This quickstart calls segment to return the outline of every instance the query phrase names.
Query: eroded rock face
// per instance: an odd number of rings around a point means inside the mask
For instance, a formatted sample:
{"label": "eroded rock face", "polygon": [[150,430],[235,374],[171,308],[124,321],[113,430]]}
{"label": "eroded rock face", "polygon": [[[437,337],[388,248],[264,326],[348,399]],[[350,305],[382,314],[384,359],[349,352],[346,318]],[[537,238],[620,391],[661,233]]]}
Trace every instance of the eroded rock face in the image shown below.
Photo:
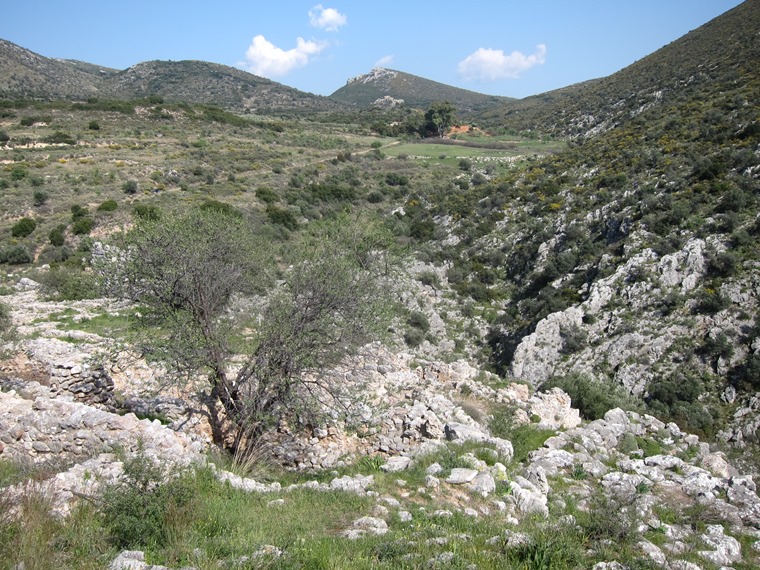
{"label": "eroded rock face", "polygon": [[556,365],[561,359],[561,351],[563,344],[563,331],[582,326],[583,310],[578,307],[571,307],[561,312],[553,313],[538,323],[534,332],[524,338],[516,350],[511,365],[512,375],[516,378],[528,381],[535,385],[539,385],[545,381],[554,373]]}
{"label": "eroded rock face", "polygon": [[[707,272],[709,256],[724,250],[725,244],[713,237],[706,239],[689,239],[679,251],[661,257],[644,247],[611,275],[595,282],[588,288],[579,292],[587,298],[578,305],[550,315],[538,323],[533,333],[523,338],[515,351],[511,366],[511,375],[537,386],[550,378],[577,373],[598,381],[620,386],[634,396],[644,396],[653,378],[670,378],[683,368],[684,358],[688,358],[688,371],[693,374],[702,372],[728,378],[732,371],[741,370],[749,358],[760,353],[760,342],[736,342],[729,353],[707,358],[700,351],[700,343],[744,338],[759,304],[760,290],[756,271],[749,271],[724,279],[717,292],[731,307],[715,313],[698,308],[704,296],[700,290],[710,291]],[[739,403],[729,426],[717,438],[740,448],[755,441],[760,427],[760,397],[751,394],[738,397],[735,389],[727,385],[719,396],[727,404]],[[584,342],[577,343],[575,352],[565,350],[563,329],[574,330]],[[673,299],[679,299],[678,309],[671,313]],[[645,235],[637,243],[647,243]]]}

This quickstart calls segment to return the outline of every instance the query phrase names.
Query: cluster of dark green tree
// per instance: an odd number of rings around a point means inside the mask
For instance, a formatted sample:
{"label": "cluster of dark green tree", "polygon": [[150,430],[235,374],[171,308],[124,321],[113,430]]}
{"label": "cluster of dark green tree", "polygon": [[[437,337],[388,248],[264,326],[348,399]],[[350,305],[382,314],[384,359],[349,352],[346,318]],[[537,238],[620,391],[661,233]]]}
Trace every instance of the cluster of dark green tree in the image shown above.
{"label": "cluster of dark green tree", "polygon": [[403,136],[407,135],[423,137],[443,137],[451,126],[455,125],[457,120],[456,107],[448,101],[434,101],[424,113],[422,111],[405,109],[391,113],[384,113],[378,118],[372,121],[372,129],[384,136]]}
{"label": "cluster of dark green tree", "polygon": [[379,225],[365,219],[351,220],[347,215],[315,225],[276,260],[271,244],[257,235],[250,223],[238,213],[209,208],[192,210],[185,214],[142,220],[122,239],[120,257],[98,264],[110,293],[139,303],[148,333],[140,343],[144,353],[167,364],[176,379],[187,382],[199,379],[217,442],[236,447],[253,442],[269,426],[284,419],[313,417],[327,400],[333,406],[345,402],[343,388],[323,373],[361,346],[386,332],[394,303],[389,284],[391,236]]}

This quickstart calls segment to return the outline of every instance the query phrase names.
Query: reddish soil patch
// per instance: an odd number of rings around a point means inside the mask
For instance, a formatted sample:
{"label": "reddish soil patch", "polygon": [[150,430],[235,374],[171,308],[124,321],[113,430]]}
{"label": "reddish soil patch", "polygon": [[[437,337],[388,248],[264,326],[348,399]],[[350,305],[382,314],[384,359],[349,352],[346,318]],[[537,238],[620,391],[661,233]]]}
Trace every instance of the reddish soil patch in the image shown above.
{"label": "reddish soil patch", "polygon": [[468,125],[458,125],[450,128],[447,134],[449,136],[453,135],[458,134],[476,133],[483,136],[487,136],[487,133],[479,128]]}

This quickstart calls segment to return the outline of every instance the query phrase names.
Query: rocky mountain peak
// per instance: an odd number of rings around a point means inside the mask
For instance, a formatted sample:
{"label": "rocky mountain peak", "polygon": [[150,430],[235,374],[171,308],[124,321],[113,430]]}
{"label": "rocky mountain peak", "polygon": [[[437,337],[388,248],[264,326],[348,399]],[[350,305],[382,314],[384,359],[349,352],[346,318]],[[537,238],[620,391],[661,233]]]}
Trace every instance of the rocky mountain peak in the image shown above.
{"label": "rocky mountain peak", "polygon": [[369,73],[356,76],[347,80],[347,85],[357,82],[364,84],[397,78],[398,72],[381,67],[374,67]]}

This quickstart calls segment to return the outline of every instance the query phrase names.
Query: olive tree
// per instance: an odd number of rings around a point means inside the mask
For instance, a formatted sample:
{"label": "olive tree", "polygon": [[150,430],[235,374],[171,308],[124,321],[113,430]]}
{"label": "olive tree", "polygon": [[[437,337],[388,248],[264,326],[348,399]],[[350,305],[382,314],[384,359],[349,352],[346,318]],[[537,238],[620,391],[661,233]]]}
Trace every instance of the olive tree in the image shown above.
{"label": "olive tree", "polygon": [[443,137],[446,132],[456,121],[456,109],[452,104],[447,101],[433,101],[425,114],[425,126],[427,130],[436,132],[439,137]]}
{"label": "olive tree", "polygon": [[[357,224],[344,217],[321,226],[290,247],[280,283],[273,287],[274,259],[270,244],[255,236],[247,220],[217,210],[195,210],[190,213],[141,222],[125,237],[118,263],[110,264],[112,291],[146,306],[145,319],[160,327],[152,330],[144,349],[169,364],[178,379],[201,377],[207,398],[207,406],[218,443],[230,443],[234,437],[256,438],[268,425],[302,410],[300,404],[332,395],[338,390],[323,372],[386,329],[389,290],[381,275],[387,271],[387,235],[365,220]],[[258,298],[260,303],[243,303]],[[246,311],[234,310],[244,304]]]}

